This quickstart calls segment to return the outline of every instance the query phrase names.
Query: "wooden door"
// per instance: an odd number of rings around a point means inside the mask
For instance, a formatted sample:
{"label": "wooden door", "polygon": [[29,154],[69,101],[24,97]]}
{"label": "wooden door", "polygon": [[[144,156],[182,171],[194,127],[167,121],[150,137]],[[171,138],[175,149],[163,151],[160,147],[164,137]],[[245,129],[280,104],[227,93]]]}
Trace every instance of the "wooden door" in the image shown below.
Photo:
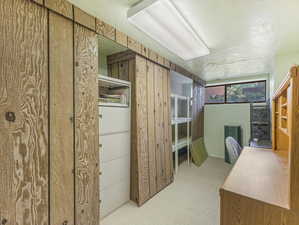
{"label": "wooden door", "polygon": [[165,141],[164,136],[165,138],[164,127],[164,109],[163,104],[164,106],[163,91],[163,69],[160,65],[155,65],[155,124],[156,146],[156,165],[157,172],[156,170],[157,178],[157,188],[159,192],[161,190],[165,187],[166,179],[165,154]]}
{"label": "wooden door", "polygon": [[135,115],[136,125],[135,129],[136,135],[135,151],[137,154],[137,165],[138,187],[138,204],[140,205],[149,199],[150,194],[149,173],[149,166],[148,161],[149,157],[148,152],[148,141],[147,110],[147,83],[146,74],[147,70],[146,63],[146,59],[136,55],[136,64],[135,87]]}
{"label": "wooden door", "polygon": [[147,113],[148,135],[148,146],[149,168],[150,190],[150,196],[154,196],[157,192],[157,185],[156,181],[157,177],[156,166],[156,146],[155,125],[155,85],[154,81],[155,79],[154,74],[155,64],[148,60],[147,61]]}
{"label": "wooden door", "polygon": [[0,0],[0,7],[0,119],[0,214],[0,223],[8,225],[45,225],[49,223],[48,206],[48,152],[49,143],[48,136],[48,47],[47,24],[47,10],[37,6],[28,0]]}
{"label": "wooden door", "polygon": [[55,13],[49,12],[49,60],[50,104],[50,188],[51,192],[50,197],[50,218],[51,224],[62,224],[66,221],[68,225],[74,225],[74,175],[73,171],[74,167],[74,133],[73,118],[74,114],[73,103],[73,22]]}
{"label": "wooden door", "polygon": [[75,140],[75,196],[76,212],[75,219],[77,225],[95,225],[99,223],[99,140],[98,103],[98,85],[97,81],[98,63],[98,46],[97,35],[93,32],[79,25],[75,24],[74,33],[75,55]]}
{"label": "wooden door", "polygon": [[165,156],[164,158],[165,178],[165,187],[173,181],[173,170],[172,149],[172,138],[171,117],[171,102],[170,95],[171,97],[170,76],[170,71],[167,69],[163,68],[162,73],[163,71],[163,110],[164,114],[163,117],[164,139],[165,146],[163,147],[165,148],[164,152]]}

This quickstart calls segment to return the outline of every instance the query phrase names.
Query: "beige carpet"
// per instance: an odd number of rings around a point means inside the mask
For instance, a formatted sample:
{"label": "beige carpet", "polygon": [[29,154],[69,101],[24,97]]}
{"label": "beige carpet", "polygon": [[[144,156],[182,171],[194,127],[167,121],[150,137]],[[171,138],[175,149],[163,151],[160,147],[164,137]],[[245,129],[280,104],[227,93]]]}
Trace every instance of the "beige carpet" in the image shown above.
{"label": "beige carpet", "polygon": [[161,192],[139,209],[134,203],[128,203],[101,221],[101,225],[220,225],[219,204],[219,188],[223,183],[225,178],[228,174],[231,167],[223,162],[223,160],[214,158],[208,158],[206,162],[199,168],[193,165],[189,167],[186,162],[180,166],[178,174],[176,174],[174,183]]}

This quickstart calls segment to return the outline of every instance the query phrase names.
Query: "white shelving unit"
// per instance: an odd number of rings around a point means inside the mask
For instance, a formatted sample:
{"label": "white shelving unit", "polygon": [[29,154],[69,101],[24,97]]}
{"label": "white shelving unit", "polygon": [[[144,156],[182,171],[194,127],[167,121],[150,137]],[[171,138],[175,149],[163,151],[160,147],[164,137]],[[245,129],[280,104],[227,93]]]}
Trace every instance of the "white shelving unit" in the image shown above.
{"label": "white shelving unit", "polygon": [[[175,171],[177,174],[178,168],[179,154],[179,150],[185,147],[187,147],[187,160],[189,165],[190,163],[190,146],[192,142],[192,139],[190,131],[191,123],[192,121],[190,109],[191,102],[191,98],[186,96],[176,95],[178,94],[172,94],[171,96],[172,100],[174,103],[174,109],[172,121],[172,125],[174,126],[175,132],[174,143],[172,147],[173,152],[175,152]],[[186,126],[187,132],[187,136],[183,138],[179,138],[179,133],[178,135],[179,129],[179,125],[185,123],[188,125]],[[181,101],[185,101],[187,110],[185,116],[187,117],[182,117],[182,115],[179,115],[179,100]]]}

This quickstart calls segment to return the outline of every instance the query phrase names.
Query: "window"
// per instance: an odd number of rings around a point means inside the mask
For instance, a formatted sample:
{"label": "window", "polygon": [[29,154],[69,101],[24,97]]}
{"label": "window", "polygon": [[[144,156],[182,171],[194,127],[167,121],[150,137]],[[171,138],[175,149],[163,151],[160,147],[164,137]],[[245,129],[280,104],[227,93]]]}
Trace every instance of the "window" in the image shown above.
{"label": "window", "polygon": [[218,86],[208,87],[206,89],[205,97],[206,95],[205,102],[208,104],[224,103],[225,101],[225,87],[223,84],[222,86]]}
{"label": "window", "polygon": [[256,82],[251,82],[231,84],[227,84],[223,85],[206,87],[206,104],[212,104],[223,103],[221,104],[230,103],[248,103],[265,102],[266,100],[266,81],[254,81]]}

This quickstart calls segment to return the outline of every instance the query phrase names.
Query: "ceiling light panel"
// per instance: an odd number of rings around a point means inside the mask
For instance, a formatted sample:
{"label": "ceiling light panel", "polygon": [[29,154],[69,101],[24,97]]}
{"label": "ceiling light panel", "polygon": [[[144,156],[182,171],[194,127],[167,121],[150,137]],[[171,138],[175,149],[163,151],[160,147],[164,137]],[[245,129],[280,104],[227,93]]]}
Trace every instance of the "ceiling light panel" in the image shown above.
{"label": "ceiling light panel", "polygon": [[187,61],[193,59],[209,54],[210,52],[205,44],[189,24],[170,0],[145,0],[131,8],[128,12],[128,17],[129,21],[152,38],[157,41],[163,46],[178,56]]}

